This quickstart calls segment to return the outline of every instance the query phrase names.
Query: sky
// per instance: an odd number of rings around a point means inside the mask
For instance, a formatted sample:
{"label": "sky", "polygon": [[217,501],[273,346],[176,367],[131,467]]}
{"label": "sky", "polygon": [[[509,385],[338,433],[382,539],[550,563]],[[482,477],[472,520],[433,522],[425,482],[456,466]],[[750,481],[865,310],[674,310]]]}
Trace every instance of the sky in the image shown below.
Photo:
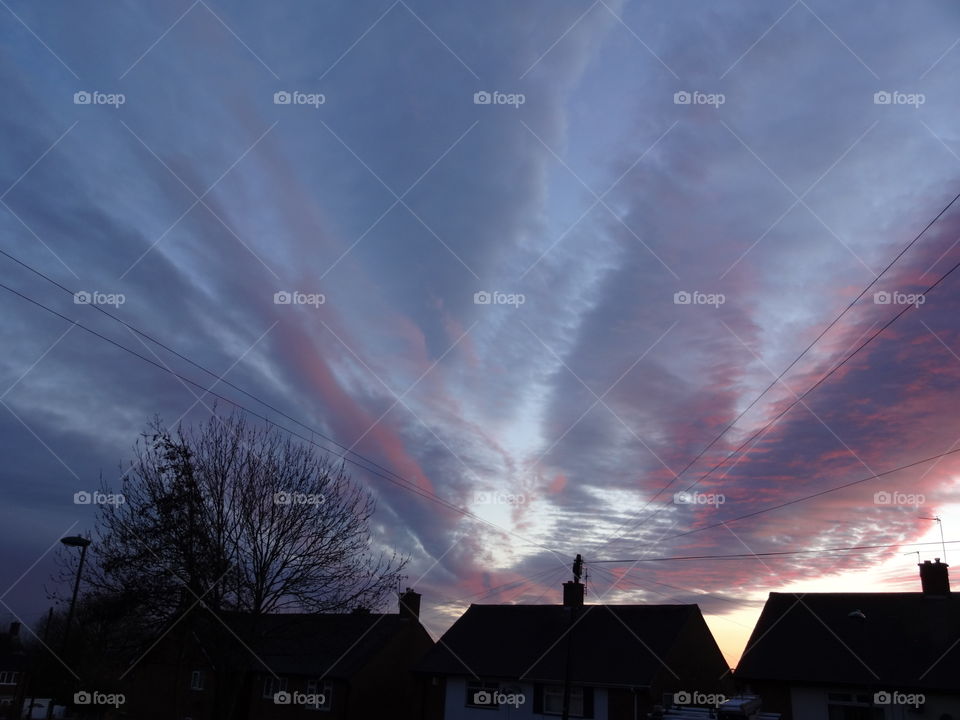
{"label": "sky", "polygon": [[[407,582],[423,594],[423,619],[435,638],[472,602],[558,603],[575,553],[587,560],[589,603],[699,603],[729,662],[737,663],[767,593],[790,591],[918,591],[916,560],[943,556],[936,515],[949,541],[960,527],[960,453],[914,463],[960,449],[960,272],[960,207],[941,212],[960,190],[959,9],[955,2],[709,2],[384,0],[320,3],[183,0],[159,4],[5,0],[1,5],[0,206],[0,484],[0,615],[33,621],[44,612],[59,537],[93,528],[94,507],[74,503],[74,494],[117,479],[138,435],[156,413],[169,425],[208,419],[215,399],[173,372],[319,442],[325,435],[386,469],[395,481],[347,466],[377,497],[374,546],[410,556]],[[156,338],[213,375],[131,332],[129,325]],[[649,558],[730,554],[741,558],[641,562]],[[827,553],[825,548],[889,545],[867,552]]]}

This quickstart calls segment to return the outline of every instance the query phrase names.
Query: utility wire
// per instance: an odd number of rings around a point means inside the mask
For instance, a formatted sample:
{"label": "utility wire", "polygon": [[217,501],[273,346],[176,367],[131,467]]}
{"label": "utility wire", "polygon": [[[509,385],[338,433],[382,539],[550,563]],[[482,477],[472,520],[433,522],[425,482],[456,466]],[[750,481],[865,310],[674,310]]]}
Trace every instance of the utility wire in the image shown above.
{"label": "utility wire", "polygon": [[[787,413],[868,345],[903,315],[915,306],[907,305],[895,315],[866,340],[842,360],[834,366],[802,394],[798,396],[773,418],[748,438],[695,481],[683,490],[687,492],[718,469],[734,455],[740,452],[743,448],[761,435]],[[921,294],[926,295],[930,293],[960,267],[960,261],[952,266],[949,270],[924,290]],[[663,505],[660,508],[641,520],[636,521],[629,526],[628,531],[647,522],[661,512],[667,506]],[[645,508],[669,486],[669,482],[643,507]],[[604,542],[609,542],[618,537],[622,529]]]}
{"label": "utility wire", "polygon": [[[91,304],[90,307],[124,326],[131,331],[162,348],[212,377],[219,382],[232,388],[291,422],[319,436],[345,452],[360,458],[365,462],[410,484],[414,483],[395,472],[377,463],[370,458],[340,443],[316,429],[300,421],[237,385],[152,336],[98,305]],[[11,260],[70,295],[74,297],[76,293],[56,280],[0,248],[0,254]]]}
{"label": "utility wire", "polygon": [[[892,267],[960,198],[960,192],[953,198],[881,271],[816,337],[782,372],[727,425],[689,462],[641,508],[641,513],[677,480],[682,476],[713,446],[772,388],[803,358]],[[613,535],[603,541],[605,545],[620,535],[624,527],[621,526]],[[721,464],[738,452],[744,446],[742,445],[722,459]],[[712,473],[716,466],[706,474]],[[697,482],[705,478],[705,474]]]}
{"label": "utility wire", "polygon": [[[44,304],[0,282],[0,287],[9,292],[136,357],[190,385],[198,388],[205,393],[217,398],[258,419],[326,452],[332,452],[330,449],[271,420],[267,417],[176,372],[167,367],[64,315]],[[352,464],[403,489],[410,491],[424,498],[443,505],[449,509],[462,515],[481,522],[498,531],[555,554],[554,550],[489,521],[430,492],[421,489],[408,480],[401,482],[394,478],[377,471],[341,454],[343,460]]]}
{"label": "utility wire", "polygon": [[[636,558],[613,560],[591,560],[589,564],[629,564],[645,562],[681,561],[692,560],[717,559],[736,559],[787,556],[839,552],[865,551],[879,549],[941,545],[941,541],[931,542],[900,544],[902,543],[827,548],[819,549],[788,551],[779,551],[733,554],[709,555],[667,556],[648,558]],[[956,541],[948,541],[944,544],[959,544],[960,540]]]}
{"label": "utility wire", "polygon": [[755,511],[730,519],[722,521],[663,538],[664,541],[687,536],[743,520],[819,497],[882,477],[960,452],[960,448],[957,448],[879,473],[833,487],[805,496]]}

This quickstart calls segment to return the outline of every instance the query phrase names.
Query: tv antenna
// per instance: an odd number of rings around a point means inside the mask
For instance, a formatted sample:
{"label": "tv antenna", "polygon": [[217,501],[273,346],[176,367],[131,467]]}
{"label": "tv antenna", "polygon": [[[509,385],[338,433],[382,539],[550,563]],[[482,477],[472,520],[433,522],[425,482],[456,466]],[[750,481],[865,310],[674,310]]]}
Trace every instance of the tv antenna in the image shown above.
{"label": "tv antenna", "polygon": [[937,522],[940,531],[943,557],[944,564],[947,562],[945,542],[944,539],[943,526],[941,517],[938,515],[933,516],[920,516],[921,519],[929,520]]}

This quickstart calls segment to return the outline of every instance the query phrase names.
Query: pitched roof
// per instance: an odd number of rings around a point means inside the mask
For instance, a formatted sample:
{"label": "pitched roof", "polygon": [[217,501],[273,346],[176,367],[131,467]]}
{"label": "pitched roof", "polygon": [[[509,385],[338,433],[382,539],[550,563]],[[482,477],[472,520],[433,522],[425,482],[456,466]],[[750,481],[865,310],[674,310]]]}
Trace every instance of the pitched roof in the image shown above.
{"label": "pitched roof", "polygon": [[246,658],[248,669],[255,672],[265,671],[264,664],[273,672],[280,674],[348,677],[364,666],[373,655],[398,636],[405,635],[412,637],[419,633],[429,640],[429,636],[419,623],[395,614],[274,614],[261,616],[255,619],[250,616],[234,615],[228,619],[228,623],[246,649],[237,648],[240,657]]}
{"label": "pitched roof", "polygon": [[697,605],[586,605],[580,612],[579,620],[570,634],[564,634],[570,626],[570,610],[558,605],[471,605],[428,653],[416,669],[425,673],[523,679],[538,682],[562,682],[567,654],[568,638],[572,638],[571,677],[575,682],[597,685],[645,686],[650,684],[659,672],[683,627],[701,615]]}
{"label": "pitched roof", "polygon": [[[749,641],[735,675],[741,680],[777,680],[804,683],[881,684],[898,690],[917,689],[960,690],[960,596],[934,598],[918,593],[771,593]],[[850,617],[858,609],[865,617]]]}

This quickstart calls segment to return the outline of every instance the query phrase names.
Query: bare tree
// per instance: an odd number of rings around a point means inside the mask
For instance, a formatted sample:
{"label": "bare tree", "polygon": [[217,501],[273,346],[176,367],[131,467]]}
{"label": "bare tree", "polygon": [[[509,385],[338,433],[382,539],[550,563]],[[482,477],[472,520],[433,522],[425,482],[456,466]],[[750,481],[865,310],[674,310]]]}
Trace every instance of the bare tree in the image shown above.
{"label": "bare tree", "polygon": [[101,505],[87,586],[94,593],[123,599],[149,626],[165,626],[192,608],[257,615],[288,610],[330,612],[382,606],[407,560],[378,553],[371,549],[370,521],[376,507],[372,494],[350,479],[343,468],[305,444],[299,444],[275,430],[250,426],[240,414],[222,416],[215,413],[204,425],[168,432],[157,418],[135,447],[135,456],[121,481],[123,501]]}

